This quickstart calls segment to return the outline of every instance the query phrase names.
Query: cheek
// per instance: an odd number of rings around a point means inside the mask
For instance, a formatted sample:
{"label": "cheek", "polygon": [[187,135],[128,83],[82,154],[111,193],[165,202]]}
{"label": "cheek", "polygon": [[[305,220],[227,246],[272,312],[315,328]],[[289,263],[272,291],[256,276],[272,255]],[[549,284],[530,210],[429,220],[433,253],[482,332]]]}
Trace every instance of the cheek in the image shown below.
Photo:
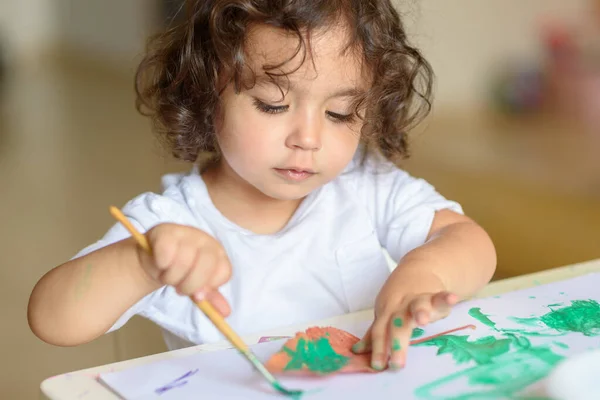
{"label": "cheek", "polygon": [[331,140],[328,144],[329,152],[329,157],[335,164],[337,168],[344,168],[350,161],[354,155],[359,144],[359,134],[349,129],[344,129],[331,136]]}
{"label": "cheek", "polygon": [[256,113],[248,112],[243,112],[240,108],[239,112],[232,113],[231,118],[225,117],[217,130],[217,136],[220,147],[223,154],[226,158],[231,159],[243,160],[250,159],[255,163],[257,159],[264,158],[265,155],[272,154],[274,146],[277,144],[272,142],[276,136],[272,134],[273,126],[264,122],[266,121],[262,118],[257,118]]}

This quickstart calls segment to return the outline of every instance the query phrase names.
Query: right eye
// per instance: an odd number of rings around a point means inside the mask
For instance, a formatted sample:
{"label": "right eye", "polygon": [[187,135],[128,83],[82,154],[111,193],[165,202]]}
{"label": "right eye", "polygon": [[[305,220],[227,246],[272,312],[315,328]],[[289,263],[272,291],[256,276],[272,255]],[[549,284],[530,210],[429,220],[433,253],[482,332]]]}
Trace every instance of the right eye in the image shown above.
{"label": "right eye", "polygon": [[283,112],[284,112],[290,107],[286,105],[280,106],[276,106],[270,105],[261,101],[260,100],[255,98],[253,102],[256,109],[257,109],[262,112],[270,114],[277,114]]}

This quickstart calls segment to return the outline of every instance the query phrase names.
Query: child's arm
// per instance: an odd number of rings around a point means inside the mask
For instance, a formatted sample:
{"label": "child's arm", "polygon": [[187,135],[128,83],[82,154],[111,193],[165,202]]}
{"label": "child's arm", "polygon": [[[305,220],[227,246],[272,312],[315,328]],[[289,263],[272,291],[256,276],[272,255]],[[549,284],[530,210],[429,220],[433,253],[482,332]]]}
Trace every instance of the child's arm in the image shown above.
{"label": "child's arm", "polygon": [[141,266],[135,242],[132,238],[128,238],[56,267],[41,278],[34,288],[29,301],[28,314],[29,324],[34,334],[44,341],[54,345],[71,346],[88,342],[104,334],[125,311],[146,295],[160,287],[159,282],[151,279]]}
{"label": "child's arm", "polygon": [[148,231],[146,235],[153,249],[152,257],[148,255],[129,238],[105,247],[59,266],[45,275],[34,288],[30,298],[28,313],[29,325],[36,336],[49,343],[64,346],[72,346],[88,342],[107,332],[120,316],[146,295],[164,285],[172,285],[183,295],[197,295],[200,290],[210,292],[209,299],[223,314],[228,314],[228,306],[225,300],[214,290],[230,279],[231,267],[222,246],[208,234],[192,227],[172,224],[160,224]]}
{"label": "child's arm", "polygon": [[448,210],[437,212],[425,244],[406,254],[387,280],[376,301],[376,318],[368,333],[355,349],[359,352],[372,350],[372,358],[374,367],[384,368],[390,356],[390,366],[397,368],[404,366],[406,352],[412,329],[419,325],[424,325],[446,316],[457,301],[471,296],[489,282],[495,270],[496,264],[496,254],[492,241],[484,230],[469,218]]}

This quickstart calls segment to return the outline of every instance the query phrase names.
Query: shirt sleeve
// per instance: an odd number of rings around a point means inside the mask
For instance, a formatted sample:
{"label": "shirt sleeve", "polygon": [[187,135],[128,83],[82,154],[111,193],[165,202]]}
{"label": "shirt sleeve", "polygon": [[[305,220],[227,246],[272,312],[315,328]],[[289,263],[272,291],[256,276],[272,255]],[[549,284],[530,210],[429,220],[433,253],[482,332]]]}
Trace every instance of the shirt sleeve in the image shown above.
{"label": "shirt sleeve", "polygon": [[[153,193],[144,193],[127,203],[121,210],[135,228],[144,233],[160,223],[172,223],[189,224],[190,218],[184,207],[173,199]],[[158,302],[164,297],[168,295],[168,287],[162,287],[144,297],[126,311],[113,325],[107,332],[111,332],[120,328],[132,317],[138,314],[154,321],[156,312],[154,304]],[[72,258],[80,257],[129,237],[129,232],[119,223],[115,223],[100,240],[83,249]]]}
{"label": "shirt sleeve", "polygon": [[358,175],[357,186],[359,194],[367,203],[380,242],[396,263],[407,253],[425,243],[436,212],[444,209],[448,209],[461,214],[464,212],[458,203],[448,200],[438,193],[434,187],[423,179],[416,178],[391,164],[384,164],[376,168],[365,166]]}

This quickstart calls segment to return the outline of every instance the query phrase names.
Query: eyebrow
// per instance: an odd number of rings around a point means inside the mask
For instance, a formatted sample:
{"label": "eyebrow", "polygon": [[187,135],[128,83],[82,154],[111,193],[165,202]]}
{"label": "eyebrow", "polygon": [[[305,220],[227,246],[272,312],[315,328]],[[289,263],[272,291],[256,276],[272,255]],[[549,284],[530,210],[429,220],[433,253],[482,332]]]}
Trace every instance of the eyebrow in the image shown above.
{"label": "eyebrow", "polygon": [[[287,81],[284,77],[280,77],[274,76],[273,79],[266,76],[261,76],[256,78],[255,84],[258,86],[262,86],[277,85],[281,87],[285,87],[289,90],[293,90],[293,82]],[[357,87],[344,87],[334,92],[328,96],[329,99],[333,98],[344,97],[354,97],[359,96],[364,94],[365,92]]]}

